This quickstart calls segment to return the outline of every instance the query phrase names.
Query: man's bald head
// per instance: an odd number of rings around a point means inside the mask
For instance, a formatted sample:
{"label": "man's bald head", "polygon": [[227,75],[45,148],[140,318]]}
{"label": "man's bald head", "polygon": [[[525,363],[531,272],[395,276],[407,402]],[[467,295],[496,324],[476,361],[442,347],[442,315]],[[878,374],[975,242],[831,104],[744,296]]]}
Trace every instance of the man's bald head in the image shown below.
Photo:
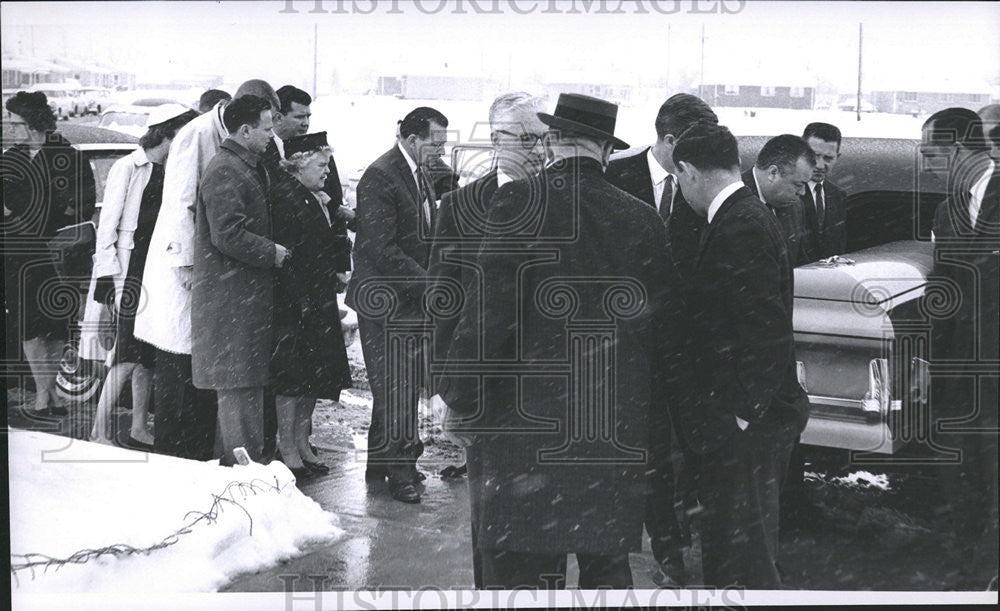
{"label": "man's bald head", "polygon": [[280,106],[280,101],[274,89],[266,81],[259,79],[250,79],[239,86],[233,99],[237,99],[245,95],[254,95],[270,102],[273,111],[279,110]]}

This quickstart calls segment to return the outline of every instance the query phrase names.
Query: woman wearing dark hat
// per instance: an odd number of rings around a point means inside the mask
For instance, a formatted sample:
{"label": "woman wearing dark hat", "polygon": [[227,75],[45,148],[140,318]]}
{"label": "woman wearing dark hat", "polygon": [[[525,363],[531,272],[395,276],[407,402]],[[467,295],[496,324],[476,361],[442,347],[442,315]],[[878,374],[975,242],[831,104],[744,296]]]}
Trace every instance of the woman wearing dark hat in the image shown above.
{"label": "woman wearing dark hat", "polygon": [[288,247],[293,254],[279,273],[275,288],[275,327],[277,343],[271,364],[271,389],[276,396],[278,427],[278,446],[283,462],[300,478],[315,473],[325,473],[329,470],[312,451],[309,442],[312,415],[317,397],[339,400],[339,391],[352,385],[340,320],[337,298],[338,274],[350,270],[350,242],[333,228],[334,219],[322,190],[329,171],[331,152],[324,132],[288,138],[284,143],[285,159],[280,163],[287,173],[272,178],[271,200],[274,240]]}
{"label": "woman wearing dark hat", "polygon": [[166,104],[154,108],[149,115],[147,131],[139,140],[139,149],[115,162],[108,175],[97,233],[92,278],[81,341],[81,356],[98,361],[106,356],[97,334],[102,322],[117,319],[116,341],[113,354],[114,366],[109,370],[99,403],[91,437],[91,441],[110,442],[108,420],[123,385],[131,377],[132,385],[133,413],[129,445],[138,449],[152,449],[153,435],[145,422],[151,387],[155,348],[133,337],[135,313],[138,307],[143,271],[151,237],[162,199],[164,167],[171,143],[178,130],[199,113],[178,104]]}
{"label": "woman wearing dark hat", "polygon": [[[61,228],[88,220],[93,213],[96,196],[93,173],[77,151],[55,130],[56,119],[43,92],[20,92],[5,102],[15,145],[3,154],[2,198],[4,207],[3,241],[16,240],[22,249],[31,249],[43,244]],[[76,315],[75,299],[66,299],[68,287],[60,281],[53,261],[44,256],[34,255],[27,259],[14,259],[4,247],[6,329],[19,335],[34,378],[36,390],[34,412],[54,412],[56,368],[73,319]]]}

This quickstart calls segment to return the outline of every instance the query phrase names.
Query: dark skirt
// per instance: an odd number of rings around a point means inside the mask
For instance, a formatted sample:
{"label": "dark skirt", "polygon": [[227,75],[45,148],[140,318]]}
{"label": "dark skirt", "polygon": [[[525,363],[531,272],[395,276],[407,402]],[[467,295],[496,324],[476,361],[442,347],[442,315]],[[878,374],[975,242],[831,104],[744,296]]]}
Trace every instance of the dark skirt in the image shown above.
{"label": "dark skirt", "polygon": [[279,325],[276,329],[276,346],[271,361],[271,391],[277,395],[296,397],[313,397],[338,400],[341,389],[352,387],[352,382],[338,309],[334,304],[334,308],[324,308],[320,313],[300,315],[297,325]]}

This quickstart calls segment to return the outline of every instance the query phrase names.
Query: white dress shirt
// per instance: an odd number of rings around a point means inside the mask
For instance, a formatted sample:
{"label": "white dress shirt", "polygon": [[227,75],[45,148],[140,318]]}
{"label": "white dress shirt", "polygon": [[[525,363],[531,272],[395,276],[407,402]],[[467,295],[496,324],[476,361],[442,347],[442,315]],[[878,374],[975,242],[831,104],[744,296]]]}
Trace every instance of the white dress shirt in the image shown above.
{"label": "white dress shirt", "polygon": [[[411,171],[411,174],[417,187],[418,195],[422,190],[418,174],[417,173],[418,167],[401,144],[397,140],[397,147],[403,155]],[[423,211],[425,216],[425,220],[429,226],[431,217],[430,204],[426,198],[422,202]]]}
{"label": "white dress shirt", "polygon": [[971,224],[974,228],[977,220],[985,194],[986,188],[995,169],[995,164],[992,160],[987,170],[970,189],[969,212]]}
{"label": "white dress shirt", "polygon": [[503,170],[498,167],[497,170],[497,184],[498,188],[499,188],[510,182],[512,182],[514,179],[503,172]]}
{"label": "white dress shirt", "polygon": [[279,153],[280,158],[283,159],[285,158],[283,140],[275,134],[271,136],[275,144],[277,149]]}
{"label": "white dress shirt", "polygon": [[761,182],[757,174],[758,170],[755,165],[752,169],[752,175],[756,186],[757,196],[760,201],[766,205],[766,200],[763,192],[760,186]]}
{"label": "white dress shirt", "polygon": [[[656,206],[659,212],[665,189],[665,181],[672,175],[662,167],[653,155],[652,148],[647,151],[647,158]],[[676,189],[676,177],[673,181],[673,185],[668,202],[668,211],[672,212],[672,208],[674,196]]]}
{"label": "white dress shirt", "polygon": [[707,212],[707,217],[708,223],[711,223],[715,215],[723,203],[736,191],[746,185],[741,181],[736,181],[726,186],[715,196],[710,205]]}

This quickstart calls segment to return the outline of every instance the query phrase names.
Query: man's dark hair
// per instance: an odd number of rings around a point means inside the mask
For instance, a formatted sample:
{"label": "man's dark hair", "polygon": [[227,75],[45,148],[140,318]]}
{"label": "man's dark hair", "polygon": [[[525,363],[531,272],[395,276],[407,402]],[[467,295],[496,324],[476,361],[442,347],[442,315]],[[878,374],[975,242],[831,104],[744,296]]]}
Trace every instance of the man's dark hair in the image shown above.
{"label": "man's dark hair", "polygon": [[701,170],[739,170],[739,151],[736,139],[727,127],[709,122],[694,124],[680,135],[673,148],[672,157],[675,167],[680,161],[686,162]]}
{"label": "man's dark hair", "polygon": [[144,149],[150,149],[156,147],[165,140],[174,138],[179,130],[190,121],[200,114],[194,110],[190,110],[164,123],[150,127],[144,135],[139,140],[140,147]]}
{"label": "man's dark hair", "polygon": [[204,113],[213,108],[222,100],[231,100],[232,96],[226,91],[218,89],[209,89],[200,96],[198,104],[199,113]]}
{"label": "man's dark hair", "polygon": [[762,170],[774,165],[784,174],[794,168],[799,158],[805,158],[811,167],[816,165],[815,153],[803,138],[790,134],[784,134],[775,137],[765,143],[758,154],[755,167]]}
{"label": "man's dark hair", "polygon": [[279,111],[284,114],[290,112],[292,108],[292,103],[297,103],[303,106],[309,106],[312,102],[311,96],[306,92],[291,85],[284,85],[276,91],[280,104]]}
{"label": "man's dark hair", "polygon": [[11,98],[7,100],[5,106],[8,111],[21,116],[31,130],[42,132],[56,130],[56,117],[48,103],[47,96],[42,92],[33,92],[19,91]]}
{"label": "man's dark hair", "polygon": [[949,145],[957,143],[973,151],[987,151],[989,147],[983,133],[983,122],[977,113],[965,108],[952,107],[936,112],[929,117],[923,125],[924,130],[930,128],[931,144]]}
{"label": "man's dark hair", "polygon": [[678,93],[667,99],[659,109],[655,122],[657,137],[661,139],[668,134],[672,134],[676,137],[696,123],[701,122],[709,124],[718,124],[718,117],[708,104],[701,99],[693,95],[684,93]]}
{"label": "man's dark hair", "polygon": [[842,134],[838,127],[831,124],[819,122],[814,122],[808,124],[805,128],[802,137],[803,141],[811,137],[814,137],[825,142],[835,142],[839,151],[842,139]]}
{"label": "man's dark hair", "polygon": [[400,136],[404,139],[414,134],[421,138],[427,138],[430,134],[430,125],[432,122],[444,127],[448,127],[448,120],[442,113],[433,108],[427,107],[418,107],[406,115],[400,123]]}
{"label": "man's dark hair", "polygon": [[231,133],[235,132],[243,125],[249,125],[254,128],[259,126],[262,112],[271,110],[271,105],[266,99],[250,94],[246,94],[235,99],[226,106],[223,112],[223,122],[227,130]]}

